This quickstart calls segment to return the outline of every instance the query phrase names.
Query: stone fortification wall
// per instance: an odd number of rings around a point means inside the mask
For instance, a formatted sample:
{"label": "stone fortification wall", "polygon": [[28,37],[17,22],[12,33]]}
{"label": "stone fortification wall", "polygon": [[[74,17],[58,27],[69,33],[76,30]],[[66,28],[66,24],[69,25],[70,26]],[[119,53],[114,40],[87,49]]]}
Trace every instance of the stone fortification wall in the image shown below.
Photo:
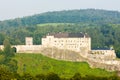
{"label": "stone fortification wall", "polygon": [[110,60],[98,59],[90,58],[86,58],[82,56],[81,57],[81,53],[73,51],[60,49],[54,47],[50,47],[48,48],[42,48],[41,53],[42,54],[49,57],[59,60],[71,61],[75,61],[76,63],[76,61],[81,62],[81,61],[85,62],[89,62],[87,63],[93,68],[100,68],[105,69],[111,71],[120,71],[119,65],[120,67],[120,61],[118,60],[112,60],[108,59]]}
{"label": "stone fortification wall", "polygon": [[[40,45],[12,45],[11,47],[16,49],[16,53],[40,53],[42,48],[42,46]],[[0,47],[0,50],[3,50],[4,48],[4,46],[2,44]]]}
{"label": "stone fortification wall", "polygon": [[19,53],[40,53],[42,46],[40,45],[18,45],[14,46],[11,46],[16,48],[16,52]]}
{"label": "stone fortification wall", "polygon": [[105,60],[109,60],[110,59],[111,60],[116,58],[115,50],[91,50],[90,54],[88,54],[88,57],[96,59],[100,59],[103,60],[101,59]]}
{"label": "stone fortification wall", "polygon": [[[25,45],[12,45],[11,47],[16,49],[16,53],[40,53],[42,46],[43,45],[33,45],[33,38],[31,37],[26,37],[25,40]],[[0,49],[3,50],[4,46],[2,45],[0,45]]]}
{"label": "stone fortification wall", "polygon": [[[15,48],[17,53],[42,53],[42,54],[52,58],[60,60],[73,61],[84,61],[89,63],[91,67],[104,68],[102,69],[112,70],[116,70],[120,71],[119,65],[120,67],[120,61],[116,60],[113,60],[116,58],[115,51],[113,50],[91,50],[91,38],[86,35],[87,34],[81,34],[81,32],[78,36],[78,34],[63,34],[59,33],[61,34],[47,35],[47,36],[42,38],[42,45],[33,45],[33,39],[31,37],[27,37],[26,40],[26,45],[12,45],[14,46],[11,46]],[[1,44],[0,49],[3,50],[3,45],[2,46]]]}

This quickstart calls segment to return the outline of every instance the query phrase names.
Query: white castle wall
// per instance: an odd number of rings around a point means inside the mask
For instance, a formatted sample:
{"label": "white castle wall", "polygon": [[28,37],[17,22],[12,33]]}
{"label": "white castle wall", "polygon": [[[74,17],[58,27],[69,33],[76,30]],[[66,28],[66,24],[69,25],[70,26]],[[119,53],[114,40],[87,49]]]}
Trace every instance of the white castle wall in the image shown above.
{"label": "white castle wall", "polygon": [[[79,52],[80,55],[87,58],[94,59],[114,59],[116,58],[115,51],[113,50],[91,50],[91,38],[89,37],[71,37],[73,38],[69,37],[65,38],[61,37],[61,38],[54,37],[54,35],[47,35],[47,36],[42,38],[42,45],[33,45],[33,41],[32,37],[27,37],[25,41],[26,41],[26,45],[15,45],[11,46],[16,48],[16,52],[19,53],[40,53],[43,48],[55,47],[56,48],[65,50],[69,50],[77,52]],[[0,49],[4,50],[2,49],[4,48],[3,45],[2,46],[1,44]]]}
{"label": "white castle wall", "polygon": [[[40,45],[13,45],[10,47],[14,48],[12,47],[16,48],[16,52],[19,53],[40,53],[42,48],[42,46]],[[0,49],[3,50],[4,48],[4,46],[2,45],[0,45]]]}
{"label": "white castle wall", "polygon": [[13,46],[11,47],[15,47],[17,51],[17,53],[40,53],[41,49],[42,46],[40,45],[15,45],[17,46]]}
{"label": "white castle wall", "polygon": [[45,38],[42,38],[42,46],[47,47],[55,47],[59,49],[62,49],[67,50],[65,49],[78,52],[84,53],[84,56],[86,56],[85,53],[88,53],[91,49],[91,38],[86,37],[74,38],[56,38],[53,36],[48,36],[50,35],[46,36]]}
{"label": "white castle wall", "polygon": [[[58,49],[65,50],[74,51],[78,53],[82,56],[89,60],[97,63],[101,63],[111,65],[117,65],[118,68],[120,64],[120,61],[114,59],[116,58],[115,51],[113,50],[91,50],[91,38],[89,37],[68,38],[57,38],[52,35],[53,36],[49,35],[45,36],[47,37],[42,38],[42,45],[33,45],[33,39],[31,37],[27,37],[26,40],[26,45],[12,45],[12,47],[16,48],[16,52],[19,53],[41,53],[42,50],[44,50],[44,48],[54,48],[54,47]],[[0,45],[0,50],[3,50],[4,48],[4,46],[2,45]],[[49,53],[48,55],[52,54],[53,53]],[[59,54],[58,57],[60,56]],[[56,52],[55,54],[57,54]],[[63,57],[65,57],[64,55]]]}
{"label": "white castle wall", "polygon": [[[82,55],[84,57],[100,59],[114,59],[116,58],[115,51],[113,50],[91,50],[91,38],[89,37],[77,37],[69,38],[71,37],[65,38],[57,38],[53,36],[55,35],[47,35],[46,37],[42,38],[42,45],[33,45],[33,38],[31,37],[26,37],[26,45],[15,45],[11,46],[16,48],[16,52],[19,53],[40,53],[40,52],[43,47],[47,48],[51,47],[55,47],[59,49],[68,50],[79,52],[81,56]],[[0,49],[3,49],[4,48],[2,44],[0,47]]]}

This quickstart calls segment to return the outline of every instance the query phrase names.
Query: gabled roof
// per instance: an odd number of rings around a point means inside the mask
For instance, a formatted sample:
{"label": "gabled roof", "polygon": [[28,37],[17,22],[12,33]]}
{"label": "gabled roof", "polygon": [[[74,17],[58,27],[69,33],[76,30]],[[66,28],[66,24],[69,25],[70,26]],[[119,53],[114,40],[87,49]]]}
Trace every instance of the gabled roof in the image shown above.
{"label": "gabled roof", "polygon": [[82,32],[78,33],[63,33],[59,32],[61,33],[51,33],[46,36],[54,36],[56,38],[78,38],[81,37],[79,38],[85,37],[89,37],[89,35],[88,34],[80,33]]}

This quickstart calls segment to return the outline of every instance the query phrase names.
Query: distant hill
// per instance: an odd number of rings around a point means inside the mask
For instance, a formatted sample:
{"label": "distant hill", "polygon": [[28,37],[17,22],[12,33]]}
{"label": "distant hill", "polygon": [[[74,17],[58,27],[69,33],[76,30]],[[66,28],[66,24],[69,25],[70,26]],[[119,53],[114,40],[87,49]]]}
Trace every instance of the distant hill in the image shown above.
{"label": "distant hill", "polygon": [[34,44],[40,44],[41,42],[41,38],[48,33],[61,32],[82,32],[87,33],[91,36],[92,40],[92,48],[108,48],[113,47],[115,50],[118,57],[120,57],[120,18],[120,12],[116,11],[112,11],[96,9],[82,9],[80,10],[74,10],[58,11],[48,12],[31,16],[29,16],[21,18],[17,18],[12,20],[8,20],[2,21],[0,23],[0,45],[2,45],[4,40],[6,37],[9,38],[10,42],[12,45],[25,44],[25,37],[28,36],[33,37],[34,41]]}
{"label": "distant hill", "polygon": [[74,10],[58,11],[48,12],[44,13],[31,16],[29,16],[21,18],[17,18],[12,20],[8,20],[2,21],[0,23],[0,28],[5,27],[12,27],[25,26],[29,26],[42,23],[92,23],[90,22],[99,24],[103,23],[101,24],[106,23],[120,23],[120,12],[116,11],[98,10],[100,9],[82,9],[80,10]]}

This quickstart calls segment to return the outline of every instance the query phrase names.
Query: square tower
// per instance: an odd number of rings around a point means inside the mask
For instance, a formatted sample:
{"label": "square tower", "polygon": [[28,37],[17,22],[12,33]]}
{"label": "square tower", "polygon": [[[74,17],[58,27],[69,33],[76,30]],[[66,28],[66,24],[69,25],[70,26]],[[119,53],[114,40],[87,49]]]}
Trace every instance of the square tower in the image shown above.
{"label": "square tower", "polygon": [[27,37],[25,38],[26,44],[27,45],[33,45],[33,38],[31,37]]}

